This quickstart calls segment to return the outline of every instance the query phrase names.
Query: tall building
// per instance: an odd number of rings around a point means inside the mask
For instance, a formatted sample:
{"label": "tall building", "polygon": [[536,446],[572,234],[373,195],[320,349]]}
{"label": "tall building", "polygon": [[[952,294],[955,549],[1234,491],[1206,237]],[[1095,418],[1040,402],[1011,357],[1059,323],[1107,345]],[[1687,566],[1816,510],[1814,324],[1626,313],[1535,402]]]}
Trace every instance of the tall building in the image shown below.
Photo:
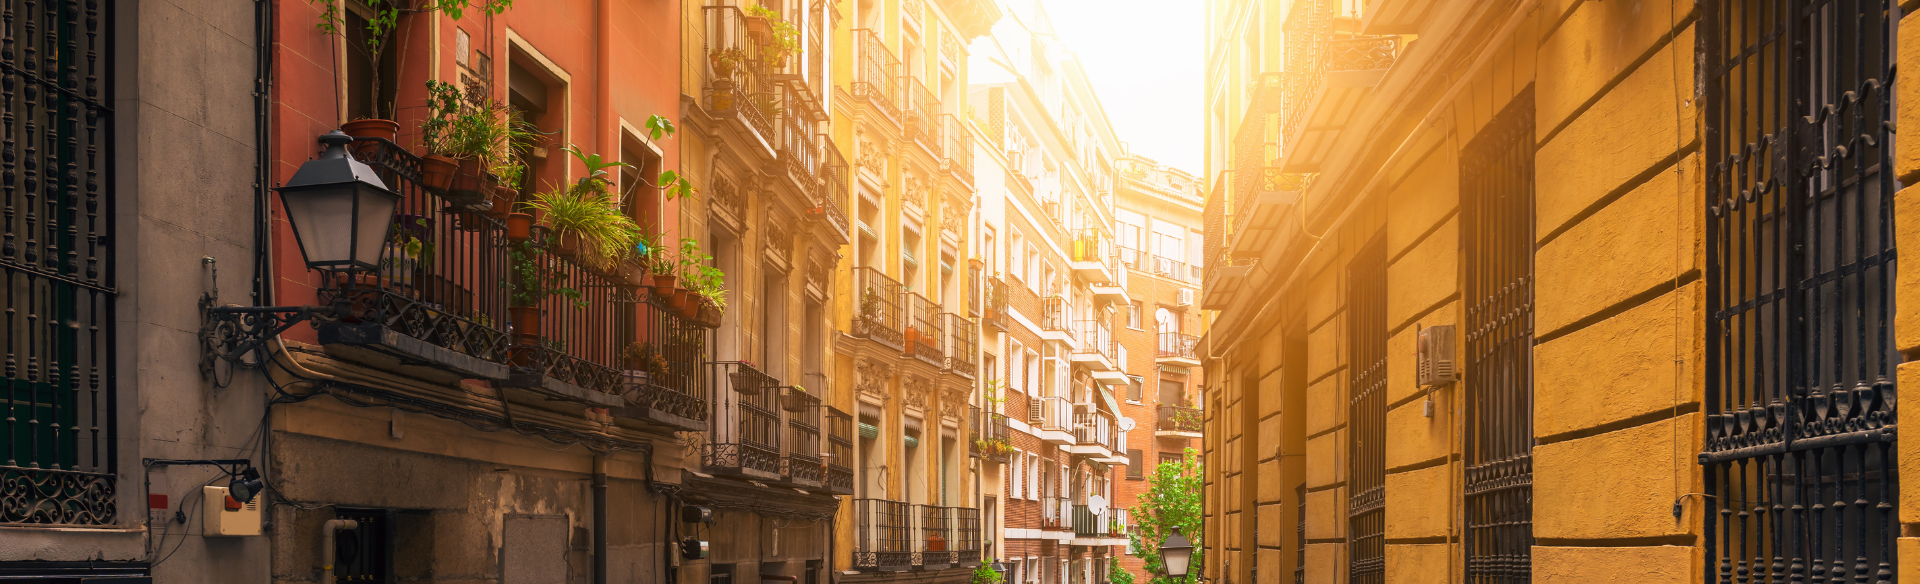
{"label": "tall building", "polygon": [[836,388],[831,403],[858,432],[833,459],[850,464],[854,474],[850,500],[843,501],[837,549],[847,551],[841,582],[879,582],[924,578],[932,582],[966,582],[980,564],[993,523],[983,519],[982,466],[973,456],[974,400],[980,385],[977,246],[972,131],[966,126],[969,40],[984,34],[1001,16],[994,3],[984,0],[849,0],[838,4],[831,52],[847,57],[834,61],[830,139],[847,153],[844,183],[835,186],[853,233],[837,259],[835,289],[849,291],[837,296],[833,339],[809,350],[831,351]]}
{"label": "tall building", "polygon": [[1893,257],[1911,236],[1897,221],[1916,202],[1896,190],[1920,168],[1907,144],[1891,144],[1894,58],[1915,41],[1892,33],[1909,18],[1891,2],[1834,3],[1705,1],[1696,3],[1215,0],[1209,3],[1208,166],[1202,306],[1212,315],[1200,352],[1207,371],[1205,576],[1216,582],[1402,582],[1891,580],[1914,572],[1916,507],[1898,485],[1899,466],[1914,453],[1894,438],[1894,401],[1920,323],[1895,307],[1914,299]]}
{"label": "tall building", "polygon": [[[1118,158],[1114,203],[1116,247],[1120,257],[1118,269],[1126,270],[1125,292],[1114,327],[1119,365],[1129,382],[1118,389],[1120,428],[1127,436],[1125,475],[1113,477],[1113,505],[1123,510],[1136,507],[1159,463],[1183,459],[1188,448],[1197,448],[1205,424],[1198,397],[1204,382],[1197,345],[1203,330],[1198,298],[1202,270],[1202,182],[1192,175],[1138,155]],[[1127,554],[1119,564],[1143,583],[1150,578],[1141,559]]]}

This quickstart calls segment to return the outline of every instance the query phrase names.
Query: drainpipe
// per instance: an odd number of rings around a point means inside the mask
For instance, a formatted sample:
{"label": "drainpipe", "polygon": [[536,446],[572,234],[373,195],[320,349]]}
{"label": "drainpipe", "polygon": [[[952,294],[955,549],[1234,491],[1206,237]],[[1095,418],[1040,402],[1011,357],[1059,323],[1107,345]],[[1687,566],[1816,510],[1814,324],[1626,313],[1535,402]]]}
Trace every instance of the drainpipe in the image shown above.
{"label": "drainpipe", "polygon": [[592,569],[592,584],[606,584],[607,580],[607,538],[608,534],[607,497],[608,480],[606,470],[606,454],[595,454],[593,461],[592,488],[593,492],[593,504],[592,529],[594,535]]}
{"label": "drainpipe", "polygon": [[345,519],[332,519],[323,523],[320,532],[320,542],[321,546],[320,559],[322,565],[321,584],[334,584],[335,533],[340,530],[348,530],[357,529],[358,525],[357,520]]}
{"label": "drainpipe", "polygon": [[[612,70],[612,40],[613,0],[596,0],[596,74],[598,78],[596,89],[597,115],[602,134],[601,154],[613,160],[620,160],[620,129],[616,121],[612,98],[612,85],[614,76]],[[603,584],[600,580],[594,584]]]}

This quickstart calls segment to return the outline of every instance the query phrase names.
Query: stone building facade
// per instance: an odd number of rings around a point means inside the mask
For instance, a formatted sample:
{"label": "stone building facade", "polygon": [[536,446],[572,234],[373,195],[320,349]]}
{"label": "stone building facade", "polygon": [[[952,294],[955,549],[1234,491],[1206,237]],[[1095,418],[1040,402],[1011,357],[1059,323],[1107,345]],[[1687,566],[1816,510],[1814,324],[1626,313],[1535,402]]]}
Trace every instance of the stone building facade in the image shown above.
{"label": "stone building facade", "polygon": [[1895,478],[1912,450],[1894,440],[1894,397],[1911,344],[1893,250],[1906,243],[1904,182],[1918,166],[1888,139],[1899,87],[1892,66],[1912,40],[1894,33],[1910,20],[1894,3],[1716,2],[1683,3],[1378,1],[1361,4],[1303,1],[1210,2],[1209,178],[1205,215],[1209,260],[1201,303],[1213,318],[1201,349],[1207,370],[1207,577],[1224,582],[1724,582],[1799,578],[1891,581],[1912,571],[1911,504]]}

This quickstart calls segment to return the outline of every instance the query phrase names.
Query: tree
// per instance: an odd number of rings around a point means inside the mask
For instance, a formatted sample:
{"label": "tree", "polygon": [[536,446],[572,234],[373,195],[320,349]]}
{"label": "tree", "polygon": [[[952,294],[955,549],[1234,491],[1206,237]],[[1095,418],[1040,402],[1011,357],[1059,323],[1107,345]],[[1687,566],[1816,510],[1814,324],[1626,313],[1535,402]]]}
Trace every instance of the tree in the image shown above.
{"label": "tree", "polygon": [[[1202,494],[1204,485],[1200,455],[1189,447],[1181,460],[1161,462],[1149,478],[1148,488],[1129,513],[1134,522],[1130,535],[1129,553],[1144,560],[1146,571],[1153,576],[1149,584],[1195,584],[1198,568],[1203,565],[1202,530]],[[1165,538],[1176,527],[1194,546],[1188,577],[1175,579],[1164,576],[1164,567],[1159,550]]]}
{"label": "tree", "polygon": [[1135,576],[1130,572],[1125,571],[1121,566],[1117,557],[1111,559],[1110,568],[1108,572],[1110,584],[1134,584],[1135,580]]}

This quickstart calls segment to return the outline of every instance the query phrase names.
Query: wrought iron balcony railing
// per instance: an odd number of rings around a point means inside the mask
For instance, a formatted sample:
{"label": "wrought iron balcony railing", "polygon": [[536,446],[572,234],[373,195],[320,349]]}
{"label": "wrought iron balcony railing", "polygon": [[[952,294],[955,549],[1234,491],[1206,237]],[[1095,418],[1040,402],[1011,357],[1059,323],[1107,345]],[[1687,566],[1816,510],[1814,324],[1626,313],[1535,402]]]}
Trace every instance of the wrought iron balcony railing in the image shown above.
{"label": "wrought iron balcony railing", "polygon": [[944,323],[940,313],[940,306],[919,293],[906,293],[904,297],[906,306],[906,328],[904,332],[908,345],[903,349],[917,359],[942,368],[946,366],[942,345],[944,341]]}
{"label": "wrought iron balcony railing", "polygon": [[738,116],[743,123],[771,143],[774,137],[774,117],[771,110],[779,104],[766,73],[771,64],[761,57],[760,43],[754,41],[748,27],[748,16],[737,6],[710,5],[702,7],[705,20],[705,54],[707,61],[706,105],[718,116]]}
{"label": "wrought iron balcony railing", "polygon": [[778,154],[789,178],[810,196],[819,189],[822,154],[816,139],[818,135],[813,131],[814,121],[810,114],[804,111],[803,100],[797,99],[800,94],[793,87],[805,87],[797,82],[782,84],[778,94],[780,98],[775,121],[777,126],[776,145]]}
{"label": "wrought iron balcony railing", "polygon": [[781,389],[786,393],[780,397],[782,409],[785,413],[787,429],[784,445],[786,453],[784,459],[783,479],[789,483],[810,487],[820,487],[824,482],[825,469],[821,456],[820,439],[821,401],[819,395],[790,386]]}
{"label": "wrought iron balcony railing", "polygon": [[659,310],[654,304],[643,304],[639,290],[630,282],[580,265],[544,228],[536,227],[531,240],[508,243],[513,266],[506,276],[513,333],[508,356],[510,375],[505,385],[565,392],[565,386],[553,386],[547,379],[596,393],[621,395],[626,380],[622,350],[635,339],[634,320],[639,314]]}
{"label": "wrought iron balcony railing", "polygon": [[869,266],[854,269],[855,284],[860,296],[860,310],[852,319],[851,336],[868,338],[899,350],[907,350],[903,333],[905,323],[902,314],[903,293],[900,283],[877,269]]}
{"label": "wrought iron balcony railing", "polygon": [[918,78],[903,76],[900,81],[902,92],[901,106],[904,119],[904,135],[938,157],[943,152],[944,147],[941,134],[940,103],[934,95]]}
{"label": "wrought iron balcony railing", "polygon": [[854,568],[865,571],[906,571],[912,569],[916,547],[912,541],[912,505],[902,502],[863,498],[854,500],[856,530],[853,553]]}
{"label": "wrought iron balcony railing", "polygon": [[1009,417],[1002,414],[983,410],[977,407],[972,407],[970,454],[975,457],[1003,463],[1010,461],[1012,449]]}
{"label": "wrought iron balcony railing", "polygon": [[1202,411],[1196,408],[1183,407],[1175,405],[1162,404],[1157,407],[1157,416],[1156,431],[1178,432],[1185,433],[1201,433],[1204,429],[1204,419]]}
{"label": "wrought iron balcony railing", "polygon": [[1075,262],[1097,262],[1110,269],[1117,256],[1113,249],[1111,236],[1107,234],[1105,230],[1098,228],[1083,228],[1076,231],[1071,242],[1071,260]]}
{"label": "wrought iron balcony railing", "polygon": [[942,569],[955,563],[953,517],[954,508],[950,507],[929,505],[916,505],[918,513],[920,533],[917,539],[920,546],[920,565],[926,569]]}
{"label": "wrought iron balcony railing", "polygon": [[870,105],[889,119],[899,121],[901,113],[898,96],[900,62],[892,51],[887,48],[880,35],[874,29],[856,29],[853,31],[856,62],[852,91],[855,98],[866,100]]}
{"label": "wrought iron balcony railing", "polygon": [[1041,316],[1041,330],[1046,331],[1055,331],[1071,333],[1071,325],[1067,311],[1067,302],[1065,298],[1058,296],[1050,296],[1042,299]]}
{"label": "wrought iron balcony railing", "polygon": [[953,545],[956,564],[962,567],[977,567],[982,563],[983,535],[980,508],[956,507],[952,509],[953,529]]}
{"label": "wrought iron balcony railing", "polygon": [[964,184],[970,186],[973,182],[974,165],[973,154],[973,138],[970,132],[959,118],[951,114],[944,114],[942,118],[944,127],[945,145],[944,157],[950,174]]}
{"label": "wrought iron balcony railing", "polygon": [[854,491],[854,477],[852,469],[854,428],[852,415],[834,408],[827,408],[826,419],[828,435],[825,486],[828,492],[840,495],[851,495]]}
{"label": "wrought iron balcony railing", "polygon": [[1156,352],[1158,358],[1186,359],[1197,360],[1196,349],[1199,337],[1176,332],[1160,332],[1158,336]]}
{"label": "wrought iron balcony railing", "polygon": [[1078,504],[1072,506],[1072,527],[1076,537],[1108,537],[1111,532],[1107,514],[1112,513],[1111,509],[1103,510],[1103,514],[1095,514],[1090,506],[1083,504]]}
{"label": "wrought iron balcony railing", "polygon": [[710,472],[744,475],[772,479],[781,478],[781,419],[779,405],[780,382],[760,371],[749,362],[711,362],[711,378],[715,385],[713,424],[703,454],[703,463]]}
{"label": "wrought iron balcony railing", "polygon": [[808,214],[817,215],[829,222],[837,233],[844,237],[850,237],[845,200],[850,194],[850,171],[846,160],[830,137],[823,134],[819,138],[822,145],[819,169],[819,189],[815,202],[816,207]]}
{"label": "wrought iron balcony railing", "polygon": [[974,323],[962,315],[951,313],[941,315],[945,321],[945,329],[948,335],[946,343],[947,352],[945,368],[955,375],[971,378],[975,376],[975,353],[978,345],[977,338],[978,332]]}
{"label": "wrought iron balcony railing", "polygon": [[983,301],[982,324],[996,328],[1005,329],[1005,320],[1008,315],[1008,291],[1005,279],[998,277],[986,278],[986,283]]}

